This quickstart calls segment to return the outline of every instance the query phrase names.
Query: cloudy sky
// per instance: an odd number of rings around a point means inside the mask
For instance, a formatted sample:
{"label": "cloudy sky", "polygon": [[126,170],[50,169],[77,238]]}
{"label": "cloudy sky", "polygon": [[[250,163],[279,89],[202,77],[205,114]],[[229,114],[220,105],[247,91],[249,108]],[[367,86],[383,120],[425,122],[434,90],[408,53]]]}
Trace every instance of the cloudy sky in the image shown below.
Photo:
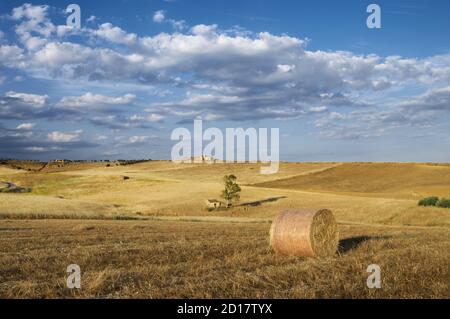
{"label": "cloudy sky", "polygon": [[[280,159],[294,161],[450,161],[450,2],[446,0],[349,1],[171,0],[75,1],[81,6],[82,21],[81,30],[66,26],[66,3],[58,1],[24,3],[9,0],[0,2],[0,157],[43,159],[59,158],[90,159],[144,158],[169,159],[174,142],[170,140],[172,129],[179,127],[191,128],[194,119],[204,119],[206,127],[280,128]],[[374,1],[382,7],[382,29],[368,29],[366,7]]]}

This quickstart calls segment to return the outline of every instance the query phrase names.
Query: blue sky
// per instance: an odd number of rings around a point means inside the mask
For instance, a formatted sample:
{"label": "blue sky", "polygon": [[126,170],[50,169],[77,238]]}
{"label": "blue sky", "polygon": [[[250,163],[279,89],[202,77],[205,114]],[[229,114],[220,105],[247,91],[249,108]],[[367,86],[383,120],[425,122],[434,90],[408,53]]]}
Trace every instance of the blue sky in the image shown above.
{"label": "blue sky", "polygon": [[[65,158],[88,159],[142,158],[168,159],[174,142],[169,139],[173,129],[182,126],[190,128],[194,119],[204,119],[206,127],[275,127],[280,129],[280,157],[285,161],[450,161],[450,37],[450,2],[445,0],[347,1],[147,1],[76,1],[81,8],[82,28],[78,30],[66,26],[65,3],[60,1],[34,2],[7,1],[0,4],[0,156],[38,159]],[[368,29],[366,8],[371,2],[381,6],[382,29]]]}

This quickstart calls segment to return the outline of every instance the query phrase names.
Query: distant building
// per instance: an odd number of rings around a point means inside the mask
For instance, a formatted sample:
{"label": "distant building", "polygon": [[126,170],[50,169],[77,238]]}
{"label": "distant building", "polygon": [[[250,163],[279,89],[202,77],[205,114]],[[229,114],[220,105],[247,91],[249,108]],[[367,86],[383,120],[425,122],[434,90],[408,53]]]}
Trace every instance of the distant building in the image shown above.
{"label": "distant building", "polygon": [[204,156],[193,157],[189,157],[179,160],[173,162],[180,164],[181,163],[186,163],[205,164],[213,164],[222,162],[210,156],[202,155]]}
{"label": "distant building", "polygon": [[213,199],[207,199],[205,202],[208,208],[212,209],[216,209],[221,208],[224,204],[223,202]]}

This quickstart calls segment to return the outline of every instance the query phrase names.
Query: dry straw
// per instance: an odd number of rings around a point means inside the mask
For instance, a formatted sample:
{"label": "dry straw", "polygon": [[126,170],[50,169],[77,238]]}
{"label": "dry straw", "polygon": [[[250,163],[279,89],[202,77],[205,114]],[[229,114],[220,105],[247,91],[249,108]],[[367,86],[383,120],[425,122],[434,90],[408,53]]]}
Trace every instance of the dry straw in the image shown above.
{"label": "dry straw", "polygon": [[270,234],[270,245],[278,254],[291,256],[308,257],[323,257],[335,255],[338,245],[338,238],[337,225],[334,217],[331,211],[326,209],[321,210],[285,211],[276,218],[271,227]]}

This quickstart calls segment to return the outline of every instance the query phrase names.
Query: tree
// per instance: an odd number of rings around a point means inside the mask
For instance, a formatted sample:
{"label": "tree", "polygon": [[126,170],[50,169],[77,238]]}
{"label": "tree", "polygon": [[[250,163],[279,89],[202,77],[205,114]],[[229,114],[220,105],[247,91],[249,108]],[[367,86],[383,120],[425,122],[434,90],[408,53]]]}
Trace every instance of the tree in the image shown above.
{"label": "tree", "polygon": [[419,206],[436,206],[439,201],[439,199],[440,198],[432,196],[434,197],[430,197],[422,199],[419,202]]}
{"label": "tree", "polygon": [[227,207],[231,206],[233,201],[238,201],[240,198],[240,194],[241,190],[240,186],[236,183],[237,177],[233,175],[226,175],[224,178],[224,184],[225,188],[222,192],[222,198],[227,201],[226,202]]}

